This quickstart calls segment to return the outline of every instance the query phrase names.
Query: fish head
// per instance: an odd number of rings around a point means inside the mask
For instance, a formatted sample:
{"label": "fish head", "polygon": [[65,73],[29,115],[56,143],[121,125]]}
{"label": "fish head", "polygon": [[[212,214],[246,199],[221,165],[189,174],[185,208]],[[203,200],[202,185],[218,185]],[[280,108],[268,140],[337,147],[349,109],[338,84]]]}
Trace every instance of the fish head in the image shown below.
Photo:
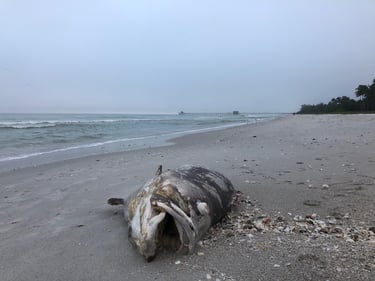
{"label": "fish head", "polygon": [[130,205],[132,208],[132,216],[129,220],[129,240],[148,261],[151,261],[155,256],[159,247],[166,248],[175,251],[184,251],[193,247],[189,244],[196,243],[196,230],[190,216],[190,209],[189,207],[178,192],[172,192],[171,187],[163,186],[154,189],[149,193],[143,193],[142,196],[136,198]]}

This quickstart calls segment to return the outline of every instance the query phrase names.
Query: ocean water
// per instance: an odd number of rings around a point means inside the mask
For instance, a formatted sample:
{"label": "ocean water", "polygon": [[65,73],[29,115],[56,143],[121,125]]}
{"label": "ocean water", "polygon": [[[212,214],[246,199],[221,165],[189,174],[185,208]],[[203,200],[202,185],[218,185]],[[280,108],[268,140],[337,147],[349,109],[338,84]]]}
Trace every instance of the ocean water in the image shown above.
{"label": "ocean water", "polygon": [[190,133],[210,130],[267,120],[277,117],[277,114],[242,114],[238,115],[228,114],[203,114],[159,115],[123,114],[0,114],[0,164],[5,165],[11,162],[24,159],[35,160],[39,158],[60,159],[66,159],[83,156],[97,154],[135,149],[146,147],[162,145],[166,143],[167,139]]}

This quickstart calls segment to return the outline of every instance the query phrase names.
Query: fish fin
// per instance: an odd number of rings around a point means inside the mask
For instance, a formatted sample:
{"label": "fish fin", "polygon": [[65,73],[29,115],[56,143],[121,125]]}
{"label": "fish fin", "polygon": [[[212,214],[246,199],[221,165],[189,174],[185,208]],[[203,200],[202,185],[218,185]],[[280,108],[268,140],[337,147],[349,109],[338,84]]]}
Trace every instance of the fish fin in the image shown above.
{"label": "fish fin", "polygon": [[158,167],[158,168],[155,174],[156,176],[160,176],[162,173],[162,167],[161,163]]}
{"label": "fish fin", "polygon": [[123,205],[125,204],[125,200],[122,198],[109,198],[107,201],[108,204],[111,205]]}

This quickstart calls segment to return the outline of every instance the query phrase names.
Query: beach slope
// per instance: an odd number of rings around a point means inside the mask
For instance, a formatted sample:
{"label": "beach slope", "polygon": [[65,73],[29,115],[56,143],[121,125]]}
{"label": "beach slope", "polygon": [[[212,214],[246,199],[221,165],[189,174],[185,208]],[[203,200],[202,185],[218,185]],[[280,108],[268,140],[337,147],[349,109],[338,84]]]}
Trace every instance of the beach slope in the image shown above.
{"label": "beach slope", "polygon": [[[81,158],[42,166],[20,169],[0,174],[0,276],[2,281],[47,280],[248,280],[375,280],[375,115],[350,115],[294,116],[290,115],[276,120],[222,130],[184,136],[173,140],[174,145],[126,152]],[[202,165],[220,172],[230,179],[235,187],[243,193],[242,202],[224,221],[209,232],[191,255],[161,252],[153,262],[147,264],[127,240],[127,232],[121,209],[106,205],[107,197],[126,197],[152,177],[159,164],[163,164],[164,169],[175,168],[184,164]]]}

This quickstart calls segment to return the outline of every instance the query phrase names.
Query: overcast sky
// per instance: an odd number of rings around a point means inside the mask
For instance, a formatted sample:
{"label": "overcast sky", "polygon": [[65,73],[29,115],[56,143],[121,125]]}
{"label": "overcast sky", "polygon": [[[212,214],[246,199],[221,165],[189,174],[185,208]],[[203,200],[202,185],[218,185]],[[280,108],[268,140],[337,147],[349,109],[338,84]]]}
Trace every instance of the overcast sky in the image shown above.
{"label": "overcast sky", "polygon": [[299,110],[301,104],[326,102],[335,97],[343,95],[354,97],[354,90],[358,84],[370,84],[375,77],[375,1],[371,0],[283,0],[232,1],[210,0],[131,1],[119,0],[32,0],[0,0],[0,112],[148,112],[157,113],[185,111],[190,112],[230,112],[234,110],[245,112],[291,112]]}

